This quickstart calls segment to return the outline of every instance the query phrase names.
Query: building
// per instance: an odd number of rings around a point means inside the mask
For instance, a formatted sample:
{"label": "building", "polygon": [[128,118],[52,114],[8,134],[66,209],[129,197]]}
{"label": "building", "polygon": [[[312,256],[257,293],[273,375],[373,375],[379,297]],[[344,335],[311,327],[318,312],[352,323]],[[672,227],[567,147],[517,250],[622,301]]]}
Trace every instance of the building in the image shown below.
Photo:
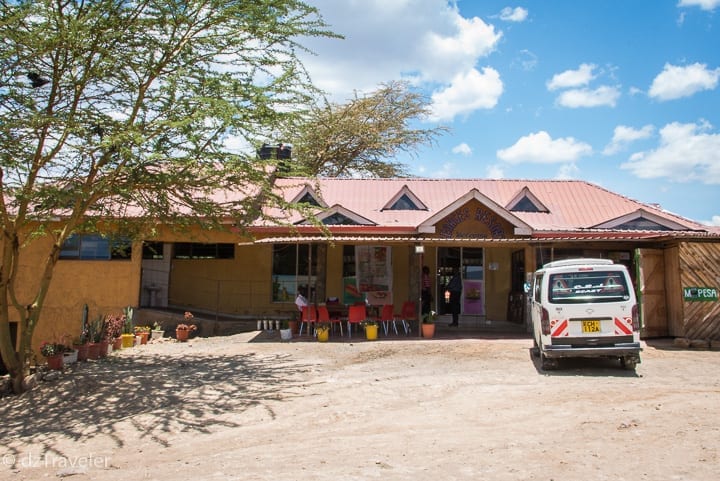
{"label": "building", "polygon": [[296,314],[295,293],[302,292],[314,302],[337,300],[344,305],[363,299],[378,305],[419,299],[422,266],[427,265],[432,273],[433,308],[441,315],[446,314],[445,286],[453,269],[461,269],[464,282],[461,325],[480,329],[486,319],[525,324],[523,285],[532,271],[546,262],[571,257],[607,257],[630,267],[640,297],[644,337],[667,336],[720,339],[720,306],[717,295],[720,279],[720,232],[652,205],[640,203],[584,181],[503,180],[472,179],[317,179],[283,178],[276,185],[286,200],[304,203],[317,220],[296,213],[266,212],[285,219],[289,225],[256,224],[248,227],[251,237],[237,230],[176,232],[161,226],[156,237],[121,250],[100,236],[76,236],[63,252],[44,309],[41,323],[35,336],[37,343],[53,334],[75,333],[79,328],[83,305],[88,304],[91,317],[118,311],[125,306],[186,309],[201,314],[241,319],[288,318]]}

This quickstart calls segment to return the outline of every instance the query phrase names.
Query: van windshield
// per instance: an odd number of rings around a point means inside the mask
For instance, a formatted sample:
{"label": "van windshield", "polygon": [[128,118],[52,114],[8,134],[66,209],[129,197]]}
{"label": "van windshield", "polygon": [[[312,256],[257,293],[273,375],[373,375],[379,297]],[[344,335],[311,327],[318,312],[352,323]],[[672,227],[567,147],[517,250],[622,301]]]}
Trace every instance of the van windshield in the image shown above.
{"label": "van windshield", "polygon": [[586,272],[575,272],[552,274],[549,280],[549,301],[553,303],[562,304],[604,302],[616,302],[630,299],[627,282],[622,272],[616,271],[588,271]]}

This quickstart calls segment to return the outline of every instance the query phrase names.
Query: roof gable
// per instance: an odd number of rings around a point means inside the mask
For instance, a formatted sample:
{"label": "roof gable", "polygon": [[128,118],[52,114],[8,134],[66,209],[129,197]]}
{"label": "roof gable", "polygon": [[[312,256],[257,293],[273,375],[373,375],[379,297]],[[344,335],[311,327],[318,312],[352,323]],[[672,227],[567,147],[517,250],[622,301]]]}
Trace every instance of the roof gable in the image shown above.
{"label": "roof gable", "polygon": [[[329,209],[316,215],[316,217],[323,225],[362,225],[371,226],[376,224],[372,221],[339,205],[336,205]],[[297,223],[300,224],[310,224],[309,220],[305,219]]]}
{"label": "roof gable", "polygon": [[437,213],[429,218],[419,226],[419,231],[425,233],[434,233],[436,224],[447,217],[458,209],[474,200],[485,206],[491,211],[514,227],[514,235],[529,235],[533,232],[530,226],[512,214],[485,195],[474,188],[466,194],[459,198]]}
{"label": "roof gable", "polygon": [[691,230],[686,226],[652,213],[644,209],[638,209],[638,210],[597,225],[596,228],[606,229],[627,230],[653,230],[664,231]]}
{"label": "roof gable", "polygon": [[303,203],[323,208],[327,208],[327,205],[317,193],[310,185],[306,184],[302,190],[291,200],[291,203]]}
{"label": "roof gable", "polygon": [[404,185],[390,200],[381,210],[428,210],[428,208],[410,189],[407,185]]}
{"label": "roof gable", "polygon": [[513,212],[536,212],[548,213],[549,209],[533,194],[527,186],[524,186],[518,194],[507,204],[506,209]]}

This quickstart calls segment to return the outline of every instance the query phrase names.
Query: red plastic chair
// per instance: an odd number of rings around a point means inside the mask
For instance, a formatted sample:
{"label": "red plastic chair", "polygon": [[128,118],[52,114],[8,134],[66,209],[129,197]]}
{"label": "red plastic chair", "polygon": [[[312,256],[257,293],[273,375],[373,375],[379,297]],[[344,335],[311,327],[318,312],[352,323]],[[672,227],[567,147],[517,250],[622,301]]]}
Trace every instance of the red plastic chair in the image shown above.
{"label": "red plastic chair", "polygon": [[383,326],[384,331],[386,336],[387,336],[390,323],[392,323],[393,328],[396,335],[398,334],[396,322],[396,317],[394,313],[394,304],[385,304],[382,308],[380,315],[379,321]]}
{"label": "red plastic chair", "polygon": [[313,305],[303,306],[301,313],[299,335],[302,335],[304,325],[307,326],[307,332],[310,333],[310,327],[313,326],[313,335],[315,329],[318,317],[317,313],[317,309]]}
{"label": "red plastic chair", "polygon": [[396,316],[396,320],[400,320],[403,326],[406,335],[410,333],[411,329],[410,322],[417,322],[419,319],[417,313],[416,303],[413,301],[404,301],[402,306],[400,315]]}
{"label": "red plastic chair", "polygon": [[327,306],[323,305],[317,307],[318,318],[318,322],[323,323],[329,323],[333,328],[337,324],[340,329],[341,336],[343,336],[343,330],[342,323],[341,319],[337,318],[331,318]]}
{"label": "red plastic chair", "polygon": [[352,327],[353,324],[358,325],[367,319],[366,307],[363,303],[358,305],[353,305],[349,306],[348,317],[347,324],[349,337],[351,337]]}

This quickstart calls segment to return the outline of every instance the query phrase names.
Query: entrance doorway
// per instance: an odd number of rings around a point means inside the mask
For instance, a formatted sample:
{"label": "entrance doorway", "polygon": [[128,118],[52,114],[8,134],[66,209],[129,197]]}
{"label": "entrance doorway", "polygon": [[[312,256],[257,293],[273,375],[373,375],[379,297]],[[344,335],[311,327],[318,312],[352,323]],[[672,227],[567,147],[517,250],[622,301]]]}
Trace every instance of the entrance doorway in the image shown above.
{"label": "entrance doorway", "polygon": [[449,298],[445,297],[446,287],[456,269],[460,270],[463,286],[461,301],[461,315],[470,315],[481,316],[485,314],[484,286],[484,253],[482,248],[454,247],[439,247],[438,252],[437,293],[437,310],[439,314],[450,314]]}

